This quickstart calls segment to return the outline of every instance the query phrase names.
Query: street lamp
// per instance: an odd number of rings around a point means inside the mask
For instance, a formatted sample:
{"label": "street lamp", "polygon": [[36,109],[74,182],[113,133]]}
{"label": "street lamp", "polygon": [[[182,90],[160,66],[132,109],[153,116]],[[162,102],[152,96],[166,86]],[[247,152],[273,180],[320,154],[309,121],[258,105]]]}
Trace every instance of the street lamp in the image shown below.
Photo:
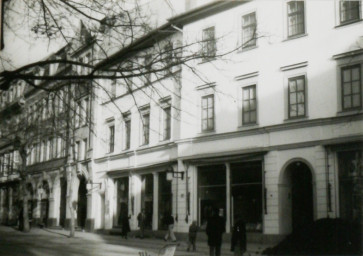
{"label": "street lamp", "polygon": [[180,172],[174,171],[173,167],[171,166],[169,166],[166,171],[167,176],[167,180],[172,180],[174,178],[178,178],[176,179],[181,178],[183,181],[184,177],[184,171]]}

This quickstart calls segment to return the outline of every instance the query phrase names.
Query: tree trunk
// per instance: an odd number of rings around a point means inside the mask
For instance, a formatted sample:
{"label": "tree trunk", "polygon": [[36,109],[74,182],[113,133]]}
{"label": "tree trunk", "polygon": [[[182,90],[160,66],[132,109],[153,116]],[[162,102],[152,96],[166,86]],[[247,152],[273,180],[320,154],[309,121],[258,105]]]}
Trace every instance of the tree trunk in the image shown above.
{"label": "tree trunk", "polygon": [[22,181],[23,184],[21,184],[22,189],[23,201],[23,213],[22,211],[23,216],[22,231],[27,232],[31,231],[30,230],[29,219],[28,201],[28,197],[27,192],[26,185],[25,181]]}
{"label": "tree trunk", "polygon": [[71,166],[68,166],[69,170],[69,180],[68,184],[69,188],[68,193],[69,191],[68,198],[68,205],[70,212],[70,227],[69,225],[70,230],[69,237],[75,237],[75,204],[73,201],[73,188],[74,176],[73,171]]}

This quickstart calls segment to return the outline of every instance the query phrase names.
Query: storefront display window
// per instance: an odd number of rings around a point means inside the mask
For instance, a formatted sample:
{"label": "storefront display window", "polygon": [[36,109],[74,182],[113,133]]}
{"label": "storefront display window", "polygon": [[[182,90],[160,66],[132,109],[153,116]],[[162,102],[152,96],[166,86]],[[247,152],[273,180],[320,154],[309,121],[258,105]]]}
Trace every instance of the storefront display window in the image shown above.
{"label": "storefront display window", "polygon": [[231,224],[233,224],[237,217],[243,217],[246,223],[246,227],[247,231],[262,231],[262,207],[263,205],[262,200],[263,196],[262,191],[262,165],[261,161],[254,161],[256,162],[236,163],[231,165],[231,208],[232,216]]}
{"label": "storefront display window", "polygon": [[168,181],[166,175],[167,177],[166,172],[163,172],[159,173],[159,194],[158,207],[159,229],[167,229],[167,225],[165,225],[164,221],[164,217],[172,213],[172,198],[171,181]]}
{"label": "storefront display window", "polygon": [[121,226],[122,220],[126,215],[127,218],[128,214],[128,207],[129,187],[129,179],[128,177],[124,177],[117,180],[117,189],[118,187],[117,194],[118,203],[117,206],[117,221],[119,226]]}
{"label": "storefront display window", "polygon": [[153,174],[145,174],[147,175],[142,175],[142,182],[141,203],[141,208],[145,210],[146,217],[145,224],[145,228],[150,229],[152,228],[153,205]]}
{"label": "storefront display window", "polygon": [[198,220],[200,226],[203,230],[205,228],[208,220],[211,216],[213,208],[222,209],[226,210],[226,173],[224,165],[216,165],[212,166],[202,166],[198,167],[198,205],[199,209]]}

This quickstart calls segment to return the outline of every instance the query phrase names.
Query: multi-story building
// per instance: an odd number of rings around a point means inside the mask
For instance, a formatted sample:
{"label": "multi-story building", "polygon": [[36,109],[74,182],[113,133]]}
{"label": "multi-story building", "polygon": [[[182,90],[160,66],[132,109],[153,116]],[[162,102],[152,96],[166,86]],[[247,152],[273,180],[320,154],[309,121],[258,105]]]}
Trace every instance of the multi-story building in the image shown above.
{"label": "multi-story building", "polygon": [[[362,92],[363,44],[361,31],[363,10],[360,1],[284,1],[186,1],[186,11],[171,18],[163,25],[129,44],[96,66],[101,67],[122,66],[122,79],[98,79],[90,94],[78,95],[75,113],[90,109],[86,119],[92,120],[92,126],[75,119],[75,147],[78,154],[73,162],[79,172],[79,179],[73,186],[80,193],[74,198],[78,203],[79,226],[95,229],[109,229],[119,226],[122,216],[131,216],[131,229],[137,229],[137,215],[143,208],[146,213],[146,227],[153,231],[164,229],[163,216],[170,213],[175,217],[175,231],[185,234],[192,220],[197,220],[199,226],[204,229],[212,208],[223,209],[226,222],[226,233],[230,232],[237,216],[244,216],[250,237],[263,240],[287,234],[305,224],[324,217],[362,220],[362,194],[359,190],[362,174],[362,141],[363,137]],[[173,59],[173,49],[182,49],[182,56],[195,56],[185,65],[171,65],[172,69],[158,68]],[[89,43],[71,56],[89,64],[93,45]],[[155,57],[156,48],[171,54],[158,61]],[[55,210],[51,216],[60,216]]]}

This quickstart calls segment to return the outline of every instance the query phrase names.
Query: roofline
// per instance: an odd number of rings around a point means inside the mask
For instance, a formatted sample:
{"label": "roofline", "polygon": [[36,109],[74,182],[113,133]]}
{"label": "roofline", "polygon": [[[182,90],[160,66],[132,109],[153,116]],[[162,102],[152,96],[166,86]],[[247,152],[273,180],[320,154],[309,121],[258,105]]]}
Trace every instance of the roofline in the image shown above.
{"label": "roofline", "polygon": [[[165,23],[161,26],[154,29],[145,35],[137,39],[133,42],[127,46],[123,48],[109,57],[98,63],[95,67],[95,69],[101,70],[101,69],[109,66],[115,63],[115,62],[119,62],[121,57],[124,57],[131,54],[133,51],[138,50],[143,47],[149,47],[152,45],[148,45],[152,40],[157,38],[159,40],[172,34],[178,32],[172,25],[172,24],[168,22],[166,23]],[[166,30],[168,27],[170,30]],[[161,31],[164,30],[166,31]]]}
{"label": "roofline", "polygon": [[211,3],[206,4],[194,9],[192,9],[189,11],[173,17],[167,20],[174,25],[181,26],[182,26],[209,16],[219,12],[224,11],[239,5],[252,1],[253,0],[232,0],[224,1],[218,0]]}

